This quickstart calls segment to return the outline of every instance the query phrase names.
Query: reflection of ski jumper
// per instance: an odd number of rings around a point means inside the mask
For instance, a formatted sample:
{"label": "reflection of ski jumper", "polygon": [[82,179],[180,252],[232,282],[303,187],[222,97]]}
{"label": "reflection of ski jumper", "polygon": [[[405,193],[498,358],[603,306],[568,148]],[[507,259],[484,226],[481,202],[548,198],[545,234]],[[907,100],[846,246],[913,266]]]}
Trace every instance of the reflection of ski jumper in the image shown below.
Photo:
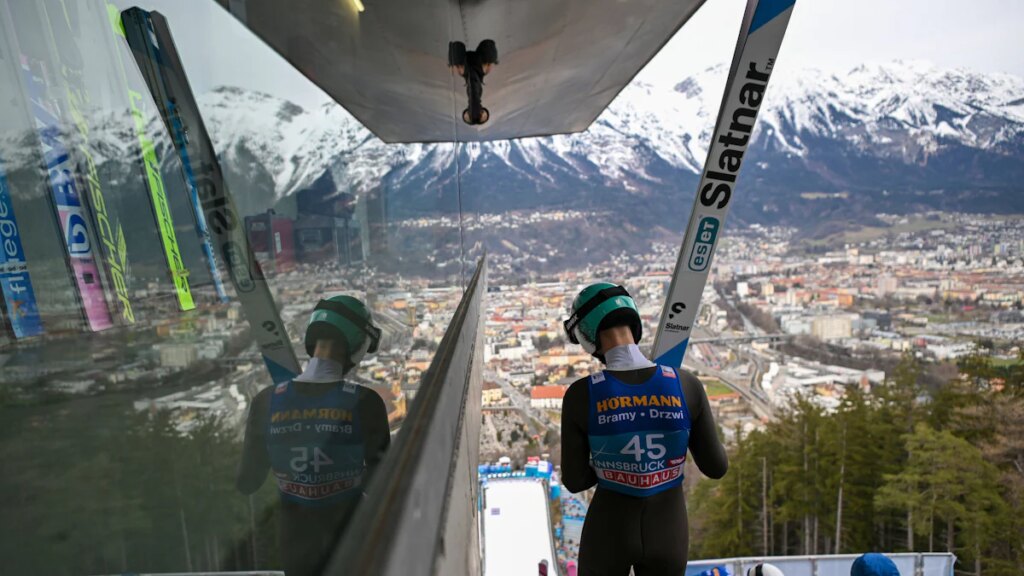
{"label": "reflection of ski jumper", "polygon": [[[386,408],[380,396],[368,388],[338,382],[298,381],[269,386],[256,395],[249,410],[237,486],[243,494],[252,494],[262,486],[269,470],[273,471],[281,501],[280,518],[282,556],[288,575],[318,574],[361,499],[362,492],[382,458],[390,442]],[[315,359],[301,378],[313,377],[316,362],[323,366],[325,360]]]}
{"label": "reflection of ski jumper", "polygon": [[0,164],[0,288],[6,308],[9,322],[16,338],[24,338],[40,334],[43,330],[37,307],[35,295],[29,274],[7,183],[2,164]]}
{"label": "reflection of ski jumper", "polygon": [[256,395],[248,414],[237,487],[243,494],[252,494],[262,486],[270,469],[274,472],[281,500],[282,549],[286,572],[291,576],[320,574],[324,563],[350,520],[364,489],[390,443],[388,416],[382,397],[371,389],[345,383],[345,375],[359,363],[365,354],[377,349],[381,333],[372,323],[370,312],[361,301],[351,296],[337,295],[318,302],[307,326],[304,342],[311,358],[302,374],[295,379],[265,388]]}
{"label": "reflection of ski jumper", "polygon": [[305,396],[298,394],[294,383],[286,382],[276,385],[271,398],[267,437],[267,450],[281,497],[303,505],[327,505],[351,498],[358,494],[365,468],[364,461],[363,433],[356,406],[359,397],[355,384],[336,385],[321,396]]}

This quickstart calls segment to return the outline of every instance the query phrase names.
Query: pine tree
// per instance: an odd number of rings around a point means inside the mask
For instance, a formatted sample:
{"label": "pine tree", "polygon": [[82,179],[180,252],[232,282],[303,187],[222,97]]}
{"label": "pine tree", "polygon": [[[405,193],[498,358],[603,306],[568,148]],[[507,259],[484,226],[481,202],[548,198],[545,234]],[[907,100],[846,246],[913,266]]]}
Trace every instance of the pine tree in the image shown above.
{"label": "pine tree", "polygon": [[[696,553],[703,557],[717,557],[735,555],[748,555],[758,553],[754,543],[758,535],[753,527],[758,524],[760,495],[760,467],[752,471],[750,455],[754,442],[750,437],[744,437],[737,431],[737,446],[730,458],[730,469],[725,478],[716,482],[700,482],[691,500],[694,504],[694,513],[701,516],[702,533],[714,535],[707,538],[698,534],[690,541]],[[756,472],[758,480],[753,479]]]}
{"label": "pine tree", "polygon": [[763,553],[766,539],[772,554],[859,552],[869,550],[954,551],[969,571],[998,576],[1017,574],[1024,558],[1024,509],[1021,505],[1024,481],[1024,397],[1002,372],[992,369],[989,362],[970,359],[963,364],[964,375],[936,392],[931,403],[921,380],[921,365],[908,355],[885,383],[869,394],[851,386],[835,412],[827,413],[810,399],[798,398],[762,431],[740,437],[730,452],[730,471],[722,481],[697,483],[691,502],[692,557],[722,557]]}
{"label": "pine tree", "polygon": [[981,551],[994,541],[996,528],[1005,516],[1006,508],[998,490],[998,470],[986,461],[975,447],[947,431],[937,431],[921,422],[916,427],[914,433],[905,437],[905,444],[909,457],[906,467],[898,474],[886,475],[884,485],[876,498],[876,504],[882,508],[905,510],[912,519],[911,531],[933,542],[937,523],[945,526],[945,550],[976,561],[979,571],[982,561]]}

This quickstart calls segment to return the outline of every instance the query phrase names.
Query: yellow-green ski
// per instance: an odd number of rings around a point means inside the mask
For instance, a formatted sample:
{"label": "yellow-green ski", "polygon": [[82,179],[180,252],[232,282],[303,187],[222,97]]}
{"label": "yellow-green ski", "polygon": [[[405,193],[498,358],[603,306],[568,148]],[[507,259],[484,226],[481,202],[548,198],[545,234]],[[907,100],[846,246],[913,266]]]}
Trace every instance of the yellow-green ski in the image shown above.
{"label": "yellow-green ski", "polygon": [[[146,104],[145,95],[131,89],[121,55],[121,45],[118,41],[114,47],[115,56],[128,96],[135,129],[146,174],[146,180],[159,229],[160,237],[181,310],[194,310],[195,305],[188,280],[189,273],[183,262],[163,181],[153,141],[147,136],[145,126],[145,116],[142,109]],[[114,34],[123,40],[125,35],[120,13],[117,7],[108,3],[107,11]]]}

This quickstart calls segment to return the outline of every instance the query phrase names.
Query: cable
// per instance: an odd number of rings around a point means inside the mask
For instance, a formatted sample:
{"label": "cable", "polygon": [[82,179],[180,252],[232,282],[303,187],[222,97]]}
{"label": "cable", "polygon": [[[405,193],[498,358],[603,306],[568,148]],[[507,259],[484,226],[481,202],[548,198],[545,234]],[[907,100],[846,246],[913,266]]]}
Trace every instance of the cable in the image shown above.
{"label": "cable", "polygon": [[[453,148],[457,197],[459,218],[460,268],[460,279],[464,292],[467,286],[466,279],[466,264],[464,219],[462,202],[461,173],[459,155],[458,122],[457,106],[454,94],[456,89],[455,80],[456,75],[451,73],[451,93],[452,110]],[[465,35],[465,22],[460,1],[459,10],[463,26],[463,31]],[[451,18],[449,18],[449,32],[451,32]]]}

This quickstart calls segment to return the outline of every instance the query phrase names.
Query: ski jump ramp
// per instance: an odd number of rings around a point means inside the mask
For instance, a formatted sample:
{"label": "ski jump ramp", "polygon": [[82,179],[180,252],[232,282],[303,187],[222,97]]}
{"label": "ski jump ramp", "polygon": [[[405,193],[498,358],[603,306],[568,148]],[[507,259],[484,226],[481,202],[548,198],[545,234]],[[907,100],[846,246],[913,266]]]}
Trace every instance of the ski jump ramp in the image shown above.
{"label": "ski jump ramp", "polygon": [[489,479],[484,488],[483,530],[484,550],[484,576],[517,576],[537,574],[539,561],[547,560],[550,574],[557,574],[545,484],[537,479]]}

